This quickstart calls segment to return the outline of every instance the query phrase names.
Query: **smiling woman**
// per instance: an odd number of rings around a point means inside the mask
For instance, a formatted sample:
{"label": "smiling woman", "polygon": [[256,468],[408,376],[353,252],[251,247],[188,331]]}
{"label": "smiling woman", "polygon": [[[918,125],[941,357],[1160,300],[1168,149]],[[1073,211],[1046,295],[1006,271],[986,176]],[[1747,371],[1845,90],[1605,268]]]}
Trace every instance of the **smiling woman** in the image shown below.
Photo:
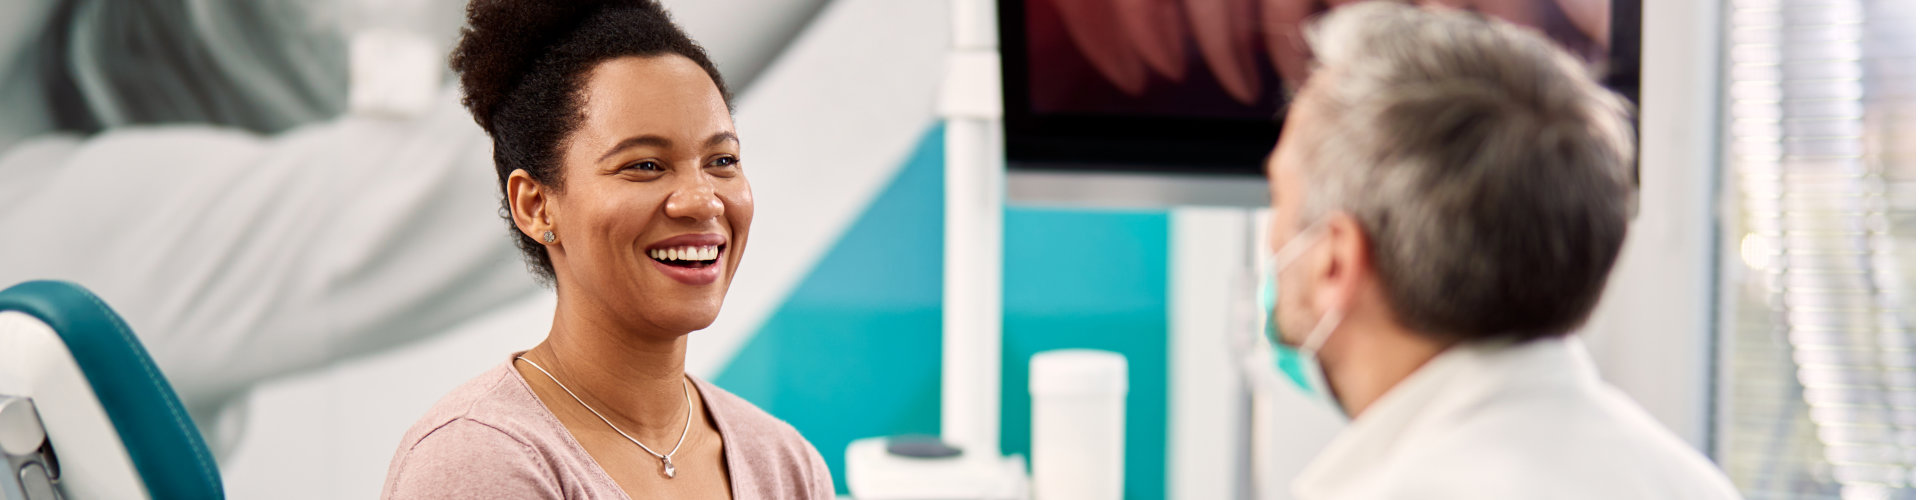
{"label": "smiling woman", "polygon": [[548,338],[530,350],[503,356],[499,365],[447,395],[407,433],[389,466],[385,498],[832,498],[832,483],[821,457],[792,427],[737,397],[683,372],[687,335],[714,322],[744,249],[753,215],[753,197],[743,168],[724,81],[706,55],[654,1],[475,0],[468,8],[468,25],[450,62],[460,74],[466,105],[490,137],[510,229],[536,278],[553,286],[559,298]]}

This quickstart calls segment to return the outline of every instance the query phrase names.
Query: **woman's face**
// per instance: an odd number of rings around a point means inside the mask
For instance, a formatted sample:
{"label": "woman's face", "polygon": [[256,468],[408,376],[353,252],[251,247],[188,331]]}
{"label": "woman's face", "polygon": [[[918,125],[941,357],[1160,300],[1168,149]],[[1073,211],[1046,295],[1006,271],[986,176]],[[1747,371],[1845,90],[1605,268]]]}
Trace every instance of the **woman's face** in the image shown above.
{"label": "woman's face", "polygon": [[628,330],[638,328],[678,333],[706,328],[716,318],[746,242],[753,212],[752,194],[739,157],[740,145],[726,104],[710,77],[695,62],[678,55],[618,58],[601,63],[590,74],[584,88],[583,121],[568,141],[562,157],[562,190],[548,194],[547,209],[556,239],[549,246],[561,294],[579,293],[579,303]]}

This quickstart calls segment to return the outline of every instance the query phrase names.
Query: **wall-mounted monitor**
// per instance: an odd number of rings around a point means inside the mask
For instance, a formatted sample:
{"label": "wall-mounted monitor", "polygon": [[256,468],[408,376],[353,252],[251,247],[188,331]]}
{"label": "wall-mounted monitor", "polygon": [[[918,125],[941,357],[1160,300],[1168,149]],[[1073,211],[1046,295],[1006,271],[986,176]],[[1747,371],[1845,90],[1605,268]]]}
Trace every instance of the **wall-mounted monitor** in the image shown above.
{"label": "wall-mounted monitor", "polygon": [[[1322,0],[998,0],[1009,195],[1016,201],[1145,196],[1138,204],[1208,204],[1253,205],[1264,199],[1264,185],[1246,180],[1262,175],[1262,161],[1279,135],[1285,88],[1296,87],[1306,76],[1309,58],[1300,30],[1310,20],[1345,2]],[[1639,0],[1447,0],[1488,15],[1536,28],[1600,70],[1607,85],[1631,99],[1638,99],[1639,57]],[[1129,181],[1114,185],[1091,185],[1114,179]]]}

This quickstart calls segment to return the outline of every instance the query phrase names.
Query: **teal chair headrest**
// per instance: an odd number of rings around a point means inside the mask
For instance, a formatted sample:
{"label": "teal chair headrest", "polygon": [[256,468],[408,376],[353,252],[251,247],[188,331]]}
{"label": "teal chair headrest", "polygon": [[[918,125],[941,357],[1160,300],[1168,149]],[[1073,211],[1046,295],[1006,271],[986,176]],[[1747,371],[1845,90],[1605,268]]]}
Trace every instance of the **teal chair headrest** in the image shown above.
{"label": "teal chair headrest", "polygon": [[48,324],[61,338],[100,401],[149,493],[156,499],[224,499],[224,491],[214,459],[174,390],[122,319],[91,292],[73,283],[57,281],[30,281],[0,291],[0,311],[20,311]]}

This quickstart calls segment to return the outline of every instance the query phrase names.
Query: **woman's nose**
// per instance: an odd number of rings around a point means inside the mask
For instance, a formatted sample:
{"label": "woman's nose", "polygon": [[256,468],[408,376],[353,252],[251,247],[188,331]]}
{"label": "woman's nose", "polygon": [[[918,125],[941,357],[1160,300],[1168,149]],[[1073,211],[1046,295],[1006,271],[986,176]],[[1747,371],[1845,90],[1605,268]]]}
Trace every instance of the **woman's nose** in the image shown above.
{"label": "woman's nose", "polygon": [[711,180],[703,178],[684,184],[675,190],[668,198],[665,205],[666,214],[670,217],[691,219],[697,221],[720,218],[723,214],[725,209],[721,199],[717,195]]}

